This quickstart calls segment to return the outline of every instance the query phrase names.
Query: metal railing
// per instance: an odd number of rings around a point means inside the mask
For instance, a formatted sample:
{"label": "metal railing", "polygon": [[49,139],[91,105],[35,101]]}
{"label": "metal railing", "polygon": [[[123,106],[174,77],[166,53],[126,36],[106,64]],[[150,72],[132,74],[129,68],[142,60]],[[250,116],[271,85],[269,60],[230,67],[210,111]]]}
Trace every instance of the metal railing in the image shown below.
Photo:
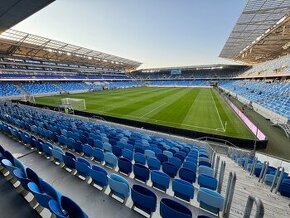
{"label": "metal railing", "polygon": [[222,216],[226,218],[229,218],[230,214],[230,210],[233,198],[236,182],[237,176],[236,178],[236,173],[234,173],[230,172],[228,180],[227,188],[226,190],[225,199],[224,208]]}
{"label": "metal railing", "polygon": [[250,195],[248,198],[245,209],[243,218],[250,218],[254,202],[256,206],[256,212],[254,216],[254,218],[263,218],[264,216],[264,206],[262,202],[259,198],[254,197]]}

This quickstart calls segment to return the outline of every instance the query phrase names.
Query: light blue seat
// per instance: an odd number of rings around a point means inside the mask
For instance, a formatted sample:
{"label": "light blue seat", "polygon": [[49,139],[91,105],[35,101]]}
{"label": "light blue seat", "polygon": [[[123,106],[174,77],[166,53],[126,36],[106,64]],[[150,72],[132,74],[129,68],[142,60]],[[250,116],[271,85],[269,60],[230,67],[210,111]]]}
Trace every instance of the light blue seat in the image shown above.
{"label": "light blue seat", "polygon": [[170,181],[170,177],[166,174],[160,171],[154,170],[152,170],[151,173],[151,179],[153,186],[154,187],[159,189],[165,192],[166,192],[169,187]]}
{"label": "light blue seat", "polygon": [[103,150],[102,150],[99,148],[94,148],[93,151],[93,156],[95,161],[101,163],[104,161],[104,155]]}
{"label": "light blue seat", "polygon": [[163,218],[192,218],[192,214],[190,210],[187,207],[180,203],[176,201],[172,200],[168,198],[162,198],[160,202],[160,216]]}
{"label": "light blue seat", "polygon": [[172,182],[172,189],[174,192],[174,196],[178,197],[189,202],[190,202],[191,198],[192,200],[194,196],[194,188],[192,184],[184,180],[180,179],[174,179]]}
{"label": "light blue seat", "polygon": [[109,167],[114,169],[117,165],[118,161],[118,159],[113,153],[109,152],[105,152],[104,157],[105,165]]}
{"label": "light blue seat", "polygon": [[93,165],[90,172],[90,176],[92,179],[92,184],[96,184],[102,188],[103,190],[106,186],[107,188],[108,182],[107,171],[101,167],[94,165]]}
{"label": "light blue seat", "polygon": [[122,156],[127,159],[131,161],[133,160],[133,154],[132,150],[130,150],[126,148],[125,147],[122,151]]}
{"label": "light blue seat", "polygon": [[147,161],[148,166],[150,170],[160,170],[161,164],[161,163],[157,158],[153,157],[152,158],[148,158]]}
{"label": "light blue seat", "polygon": [[108,183],[111,190],[110,195],[114,195],[113,194],[117,196],[123,200],[123,203],[126,203],[127,198],[130,196],[130,188],[129,184],[127,180],[121,176],[118,175],[114,173],[113,173],[109,176],[108,177]]}
{"label": "light blue seat", "polygon": [[144,165],[146,164],[146,159],[144,155],[144,154],[137,152],[134,154],[134,159],[135,163],[138,163]]}
{"label": "light blue seat", "polygon": [[165,150],[164,152],[163,150],[163,154],[167,156],[168,158],[172,158],[173,157],[173,153],[169,151]]}
{"label": "light blue seat", "polygon": [[200,187],[202,187],[214,190],[218,189],[217,188],[218,182],[216,178],[214,177],[203,174],[199,174],[198,179],[198,185],[199,183]]}
{"label": "light blue seat", "polygon": [[194,183],[196,179],[196,173],[195,171],[185,167],[181,167],[183,168],[180,168],[179,173],[179,177],[182,179],[191,183]]}
{"label": "light blue seat", "polygon": [[198,168],[198,172],[199,174],[203,174],[208,175],[213,177],[214,173],[213,169],[207,166],[199,166]]}
{"label": "light blue seat", "polygon": [[64,162],[63,157],[64,153],[62,149],[58,147],[54,146],[52,150],[51,149],[52,155],[53,156],[55,160],[60,161],[58,162],[62,163]]}
{"label": "light blue seat", "polygon": [[133,206],[132,208],[136,207],[144,211],[151,216],[152,213],[155,212],[157,204],[157,199],[156,195],[152,191],[145,187],[140,185],[134,184],[131,191],[131,197],[133,202]]}
{"label": "light blue seat", "polygon": [[112,147],[110,143],[106,142],[103,143],[103,148],[105,152],[111,152],[112,151]]}
{"label": "light blue seat", "polygon": [[147,159],[150,158],[155,157],[155,152],[151,150],[147,149],[144,151],[144,154]]}
{"label": "light blue seat", "polygon": [[80,157],[78,157],[75,164],[77,172],[78,172],[78,174],[86,178],[90,176],[91,166],[89,162],[85,159]]}
{"label": "light blue seat", "polygon": [[215,214],[218,214],[220,210],[221,211],[222,211],[224,206],[224,198],[222,195],[215,191],[210,189],[204,188],[200,188],[197,195],[197,199],[200,204],[200,207],[209,211]]}

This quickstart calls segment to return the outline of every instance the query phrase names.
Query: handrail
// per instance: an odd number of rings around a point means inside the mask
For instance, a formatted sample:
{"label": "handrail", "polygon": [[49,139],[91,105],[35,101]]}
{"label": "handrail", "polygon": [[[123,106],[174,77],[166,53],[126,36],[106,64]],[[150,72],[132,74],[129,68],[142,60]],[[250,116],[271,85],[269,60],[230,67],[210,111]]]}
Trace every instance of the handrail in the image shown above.
{"label": "handrail", "polygon": [[214,170],[215,170],[214,172],[214,176],[216,179],[217,175],[220,161],[220,156],[217,156],[215,165]]}
{"label": "handrail", "polygon": [[230,214],[231,203],[232,203],[234,191],[237,177],[236,179],[236,173],[234,172],[235,173],[230,172],[228,180],[227,188],[225,198],[226,196],[225,200],[223,214],[222,216],[226,218],[229,218]]}
{"label": "handrail", "polygon": [[217,192],[220,193],[221,193],[223,183],[224,175],[225,171],[226,163],[225,161],[222,161],[221,164],[219,176]]}
{"label": "handrail", "polygon": [[269,165],[269,162],[267,161],[265,161],[263,165],[262,169],[259,176],[258,182],[263,182],[265,176]]}
{"label": "handrail", "polygon": [[284,168],[282,168],[279,179],[278,179],[275,190],[275,194],[277,194],[278,191],[281,183],[283,179],[284,173]]}
{"label": "handrail", "polygon": [[[278,167],[275,173],[271,186],[270,191],[272,192],[274,190],[276,183],[280,170],[281,170],[282,175],[284,172],[284,168],[282,167]],[[281,174],[280,175],[281,177]]]}
{"label": "handrail", "polygon": [[264,216],[264,206],[262,202],[259,198],[254,197],[250,195],[248,198],[245,209],[243,218],[250,218],[251,212],[252,212],[253,204],[255,203],[257,209],[256,210],[255,216],[253,217],[258,218],[263,218]]}

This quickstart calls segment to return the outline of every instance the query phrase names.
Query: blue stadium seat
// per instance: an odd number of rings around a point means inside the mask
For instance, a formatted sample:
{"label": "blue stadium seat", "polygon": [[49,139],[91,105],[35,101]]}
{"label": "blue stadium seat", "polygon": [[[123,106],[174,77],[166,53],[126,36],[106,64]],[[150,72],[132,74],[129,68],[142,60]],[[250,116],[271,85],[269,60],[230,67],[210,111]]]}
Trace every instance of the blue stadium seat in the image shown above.
{"label": "blue stadium seat", "polygon": [[191,183],[195,183],[196,179],[196,173],[195,171],[190,169],[186,167],[182,167],[181,169],[180,167],[179,173],[179,177],[182,179]]}
{"label": "blue stadium seat", "polygon": [[114,173],[112,173],[108,178],[108,180],[109,186],[111,190],[110,195],[114,195],[113,194],[117,196],[123,200],[123,203],[126,203],[127,198],[130,196],[130,187],[128,181],[124,178]]}
{"label": "blue stadium seat", "polygon": [[118,160],[118,165],[119,171],[127,175],[131,174],[132,170],[132,165],[131,161],[123,157],[120,157]]}
{"label": "blue stadium seat", "polygon": [[63,155],[63,160],[65,165],[68,169],[73,170],[77,167],[75,166],[76,158],[73,154],[69,152],[65,152],[65,155]]}
{"label": "blue stadium seat", "polygon": [[83,148],[82,148],[84,155],[90,158],[94,155],[93,154],[94,150],[93,147],[88,144],[83,145]]}
{"label": "blue stadium seat", "polygon": [[200,188],[197,195],[197,199],[200,204],[200,207],[209,211],[215,214],[218,214],[220,210],[221,211],[222,211],[224,206],[224,198],[222,195],[215,191],[210,189],[204,188]]}
{"label": "blue stadium seat", "polygon": [[110,152],[105,152],[104,156],[105,166],[107,166],[114,169],[115,168],[116,168],[118,161],[117,157],[112,153]]}
{"label": "blue stadium seat", "polygon": [[168,157],[166,155],[162,154],[158,154],[156,155],[157,159],[161,162],[162,165],[164,163],[162,162],[167,162],[168,161]]}
{"label": "blue stadium seat", "polygon": [[138,163],[144,165],[146,164],[146,159],[144,154],[140,153],[138,153],[138,152],[134,154],[134,159],[135,163]]}
{"label": "blue stadium seat", "polygon": [[150,175],[150,170],[145,166],[141,164],[137,163],[135,163],[133,167],[133,171],[135,178],[136,179],[146,183],[149,179]]}
{"label": "blue stadium seat", "polygon": [[178,169],[178,167],[177,167],[173,164],[169,162],[164,162],[162,166],[162,169],[164,173],[165,173],[172,178],[174,178],[176,176]]}
{"label": "blue stadium seat", "polygon": [[198,177],[198,183],[200,186],[201,187],[207,188],[212,190],[216,190],[217,188],[218,182],[216,178],[214,177],[203,174],[200,174]]}
{"label": "blue stadium seat", "polygon": [[160,204],[160,214],[162,218],[192,218],[192,214],[190,210],[182,204],[168,198],[162,198]]}
{"label": "blue stadium seat", "polygon": [[173,164],[178,168],[182,165],[182,161],[178,158],[176,157],[172,157],[170,158],[169,158],[168,162]]}
{"label": "blue stadium seat", "polygon": [[144,211],[151,216],[153,212],[157,211],[156,210],[157,203],[157,199],[156,195],[152,191],[145,187],[140,185],[134,184],[131,190],[131,197],[133,202],[133,206],[132,208],[136,207]]}
{"label": "blue stadium seat", "polygon": [[99,163],[102,163],[104,160],[104,155],[103,150],[102,150],[99,148],[94,148],[93,151],[93,156],[95,161]]}
{"label": "blue stadium seat", "polygon": [[192,184],[184,180],[180,179],[173,179],[172,184],[172,189],[174,192],[174,196],[178,197],[189,202],[190,202],[191,198],[192,200],[194,196],[194,188]]}
{"label": "blue stadium seat", "polygon": [[169,187],[170,181],[170,177],[166,174],[160,171],[154,170],[152,170],[151,173],[151,179],[153,186],[154,187],[159,189],[165,192],[166,192]]}
{"label": "blue stadium seat", "polygon": [[122,156],[127,159],[131,161],[133,160],[133,151],[126,148],[125,147],[122,151]]}
{"label": "blue stadium seat", "polygon": [[199,174],[203,174],[208,175],[213,177],[214,173],[213,169],[207,166],[199,166],[198,168],[198,172]]}
{"label": "blue stadium seat", "polygon": [[90,172],[90,176],[92,179],[92,183],[90,184],[95,184],[104,189],[107,187],[108,183],[108,175],[106,170],[101,167],[94,165],[93,165]]}
{"label": "blue stadium seat", "polygon": [[144,154],[148,161],[148,157],[149,158],[155,157],[155,152],[151,150],[147,149],[144,151]]}
{"label": "blue stadium seat", "polygon": [[148,166],[150,170],[160,170],[161,164],[161,163],[157,158],[153,157],[152,158],[148,158],[147,161]]}
{"label": "blue stadium seat", "polygon": [[91,166],[89,162],[85,159],[80,157],[78,157],[75,163],[76,171],[77,169],[78,174],[86,178],[90,176]]}
{"label": "blue stadium seat", "polygon": [[88,215],[73,201],[69,198],[65,196],[61,196],[61,201],[60,199],[61,204],[54,200],[51,200],[49,203],[49,208],[52,213],[57,217],[55,218],[69,218],[67,217],[76,218],[88,218]]}

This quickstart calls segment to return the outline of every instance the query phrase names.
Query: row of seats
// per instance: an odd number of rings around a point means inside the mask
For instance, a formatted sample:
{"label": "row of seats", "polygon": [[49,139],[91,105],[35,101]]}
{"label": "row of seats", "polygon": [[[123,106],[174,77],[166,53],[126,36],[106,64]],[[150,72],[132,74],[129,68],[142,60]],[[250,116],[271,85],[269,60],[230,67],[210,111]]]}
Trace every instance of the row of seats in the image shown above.
{"label": "row of seats", "polygon": [[[195,181],[194,180],[196,175],[196,167],[198,166],[199,170],[199,174],[198,181],[200,188],[200,190],[207,185],[208,187],[205,189],[213,188],[214,193],[218,195],[214,190],[216,189],[217,183],[216,179],[211,179],[213,172],[212,168],[208,166],[202,165],[200,161],[203,158],[207,158],[206,155],[201,152],[198,156],[198,163],[197,161],[196,150],[194,149],[190,152],[189,146],[187,149],[183,144],[184,150],[177,148],[182,145],[176,146],[179,144],[174,144],[175,146],[170,147],[166,150],[164,155],[163,152],[156,155],[157,156],[170,159],[172,162],[164,161],[162,165],[162,171],[153,172],[154,170],[149,169],[148,164],[152,159],[154,163],[159,161],[161,165],[161,161],[159,159],[152,156],[153,152],[148,149],[143,150],[144,154],[140,152],[142,152],[141,147],[137,147],[138,152],[134,152],[133,159],[136,153],[136,157],[141,156],[141,160],[138,164],[138,158],[136,158],[136,163],[134,164],[135,170],[134,174],[140,175],[141,179],[139,180],[144,180],[143,171],[150,172],[151,180],[157,178],[155,183],[157,187],[164,187],[164,181],[159,177],[164,177],[166,182],[166,178],[170,178],[169,174],[175,176],[177,172],[173,171],[175,174],[171,174],[172,170],[169,168],[173,166],[173,169],[176,169],[174,163],[179,166],[181,161],[178,157],[182,159],[185,157],[183,164],[179,171],[179,176],[181,179],[175,178],[172,183],[172,187],[174,183],[174,187],[176,194],[181,196],[184,194],[184,199],[191,199],[192,194],[190,195],[187,193],[179,193],[178,190],[179,186],[183,186],[187,185],[187,187],[192,187],[191,183]],[[112,146],[108,142],[114,143],[111,136],[109,140],[107,137],[102,138],[107,142],[102,143],[97,135],[92,138],[97,139],[95,141],[99,147],[95,147],[85,144],[89,143],[94,144],[94,140],[90,142],[87,141],[82,143],[74,143],[74,145],[83,144],[83,146],[79,147],[70,147],[68,142],[67,147],[79,153],[82,153],[89,158],[93,158],[93,157],[97,160],[102,161],[102,158],[98,159],[100,155],[103,155],[103,158],[108,157],[106,162],[106,166],[110,166],[111,167],[116,165],[120,165],[119,170],[123,168],[125,172],[132,166],[132,162],[130,162],[130,151],[128,156],[129,149],[124,150],[124,157],[122,149],[122,155],[117,157],[118,153],[114,152],[115,153],[111,152],[116,145]],[[13,123],[18,125],[22,127],[22,128],[26,128],[30,127],[36,131],[31,124],[31,120],[25,118],[29,113],[33,112],[32,108],[28,107],[30,109],[23,114],[21,114],[23,121],[17,119],[13,119]],[[43,134],[44,137],[52,139],[59,143],[58,139],[62,138],[66,135],[75,133],[78,131],[67,131],[67,133],[61,132],[65,134],[58,137],[53,137],[60,131],[56,129],[51,129],[54,133],[53,135],[51,131],[51,133],[45,134],[40,131],[39,133]],[[45,143],[44,147],[37,148],[42,150],[46,149],[48,153],[51,148],[49,148],[49,144]],[[36,121],[39,121],[35,115],[33,120],[37,126],[44,126]],[[7,114],[8,110],[2,112],[4,116],[2,118],[7,120],[5,114]],[[99,155],[96,156],[91,154],[92,148],[94,153],[95,150]],[[15,111],[16,109],[12,107],[5,107],[10,110]],[[81,141],[89,137],[82,137],[78,136]],[[23,139],[29,137],[25,134],[23,134]],[[146,145],[144,137],[142,143],[148,148]],[[122,163],[128,166],[127,168],[125,167],[122,168]],[[115,157],[112,159],[115,160],[112,165],[111,157]],[[131,146],[128,140],[125,144]],[[11,117],[9,117],[8,121],[12,122]],[[167,165],[169,169],[167,172],[166,170]],[[42,117],[42,122],[46,120]],[[171,141],[166,141],[169,143],[174,143]],[[129,159],[126,158],[126,152]],[[146,161],[144,164],[144,156]],[[208,164],[210,162],[203,161]],[[17,115],[14,117],[18,117],[20,114]],[[22,110],[17,109],[18,112]],[[138,174],[139,171],[143,173]],[[207,172],[210,174],[206,176]],[[80,124],[78,128],[81,128]],[[103,148],[103,144],[106,145]],[[206,175],[200,175],[204,173]],[[65,127],[61,130],[66,129]],[[177,157],[172,155],[177,155]],[[188,156],[185,154],[188,153]],[[182,179],[183,181],[179,181]],[[180,150],[177,152],[175,151]],[[188,167],[187,169],[186,164]],[[171,151],[168,150],[171,149]],[[132,152],[131,155],[132,158]],[[165,171],[164,169],[165,165]]]}
{"label": "row of seats", "polygon": [[[37,175],[37,173],[23,165],[22,162],[15,158],[10,152],[6,150],[0,145],[0,170],[7,180],[11,182],[14,186],[19,180],[20,185],[16,186],[17,190],[21,190],[21,194],[25,197],[31,192],[34,197],[30,202],[32,207],[37,211],[41,213],[44,208],[48,209],[55,217],[60,218],[70,217],[71,218],[87,218],[88,216],[82,210],[74,201],[67,197],[63,195],[55,189],[48,183]],[[36,203],[33,201],[36,200]]]}
{"label": "row of seats", "polygon": [[[120,198],[125,203],[130,195],[133,202],[133,208],[136,207],[151,215],[156,210],[157,198],[154,192],[143,186],[134,184],[131,189],[128,181],[123,177],[115,173],[108,175],[107,171],[102,167],[96,165],[92,165],[84,158],[75,156],[69,152],[64,153],[61,148],[54,146],[50,147],[48,142],[45,142],[40,139],[35,137],[28,140],[28,137],[21,137],[23,132],[11,126],[1,123],[0,129],[26,144],[28,146],[33,146],[40,142],[35,148],[38,148],[38,152],[39,152],[54,161],[58,165],[62,167],[66,167],[66,169],[79,177],[86,179],[91,178],[91,184],[99,186],[102,190],[109,186],[111,191],[109,195],[114,195]],[[191,211],[185,206],[169,198],[162,198],[160,202],[160,213],[161,217],[172,217],[176,216],[181,217],[192,217]],[[209,210],[214,213],[218,213],[223,207],[223,200],[219,208],[207,203],[210,196],[212,199],[214,195],[214,191],[204,188],[200,188],[197,198],[200,203],[201,207]],[[175,193],[175,196],[179,197],[185,200],[193,195],[186,185],[186,182],[181,179],[173,179],[173,189]],[[57,207],[55,202],[50,202],[47,207],[47,202],[43,203],[46,207],[55,212]],[[143,178],[141,173],[137,179],[142,180]],[[32,188],[37,189],[33,183]],[[203,218],[208,216],[199,216]],[[156,171],[156,173],[160,173],[160,171]]]}
{"label": "row of seats", "polygon": [[282,177],[281,183],[279,185],[278,190],[281,195],[290,198],[290,178],[287,172],[283,172],[283,174],[281,174],[281,172],[277,167],[271,166],[266,165],[266,163],[259,160],[256,160],[253,156],[249,156],[249,155],[242,152],[236,151],[234,151],[230,153],[230,158],[236,162],[239,166],[249,171],[250,172],[252,171],[254,176],[261,178],[265,185],[272,186],[273,183],[277,184],[279,176],[280,177]]}

